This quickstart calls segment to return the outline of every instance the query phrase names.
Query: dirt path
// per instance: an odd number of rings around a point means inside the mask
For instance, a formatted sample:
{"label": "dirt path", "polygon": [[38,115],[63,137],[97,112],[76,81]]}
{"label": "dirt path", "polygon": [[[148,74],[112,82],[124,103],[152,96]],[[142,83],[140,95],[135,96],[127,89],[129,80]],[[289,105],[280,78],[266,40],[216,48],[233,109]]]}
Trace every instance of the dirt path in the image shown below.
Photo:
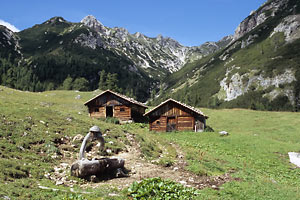
{"label": "dirt path", "polygon": [[89,183],[82,186],[85,187],[93,187],[95,188],[102,185],[110,185],[116,187],[120,189],[127,187],[135,181],[140,181],[146,178],[155,177],[160,177],[164,179],[170,179],[177,182],[189,187],[194,187],[200,189],[202,189],[206,187],[210,187],[214,189],[218,189],[220,185],[224,184],[226,182],[233,180],[229,173],[227,173],[221,176],[212,177],[198,176],[187,171],[183,169],[186,165],[183,152],[182,152],[177,144],[171,144],[176,149],[177,153],[177,158],[174,165],[170,167],[163,167],[146,161],[140,158],[141,153],[139,145],[132,134],[126,132],[126,136],[131,145],[126,146],[127,152],[118,153],[118,157],[125,159],[125,168],[130,170],[129,177],[117,178],[96,183]]}

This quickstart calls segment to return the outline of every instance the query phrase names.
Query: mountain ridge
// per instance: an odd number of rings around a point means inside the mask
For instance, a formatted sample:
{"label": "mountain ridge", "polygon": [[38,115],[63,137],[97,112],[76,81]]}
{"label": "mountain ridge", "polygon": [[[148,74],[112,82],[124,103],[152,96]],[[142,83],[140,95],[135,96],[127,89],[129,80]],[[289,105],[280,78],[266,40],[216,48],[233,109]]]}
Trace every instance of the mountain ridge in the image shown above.
{"label": "mountain ridge", "polygon": [[[113,89],[144,102],[149,100],[152,105],[170,97],[194,106],[213,107],[238,107],[267,110],[279,109],[290,110],[298,110],[300,86],[299,54],[297,50],[300,44],[300,0],[269,0],[240,23],[233,36],[227,36],[217,42],[207,42],[197,47],[185,47],[175,40],[161,35],[151,38],[139,32],[132,34],[126,29],[117,27],[111,28],[107,27],[90,14],[78,23],[72,23],[65,20],[61,17],[54,17],[43,23],[17,33],[11,33],[15,39],[10,42],[14,47],[1,58],[1,62],[8,66],[2,68],[1,84],[25,90],[38,91],[65,88],[65,83],[71,80],[85,90],[104,89]],[[19,74],[25,74],[26,80],[18,81]],[[27,82],[34,82],[30,86],[22,87]],[[1,44],[9,44],[4,37]],[[74,89],[79,88],[72,85],[66,89]],[[19,55],[13,49],[21,50]]]}
{"label": "mountain ridge", "polygon": [[[185,63],[198,59],[224,47],[224,44],[216,42],[211,42],[213,48],[210,48],[209,45],[205,44],[199,46],[191,47],[184,46],[175,40],[169,37],[163,37],[161,34],[154,38],[150,38],[139,32],[132,34],[129,33],[127,29],[118,27],[110,28],[105,26],[92,15],[88,15],[80,21],[80,22],[98,32],[102,41],[101,45],[105,48],[112,50],[116,49],[123,49],[128,57],[134,61],[135,65],[145,69],[150,68],[153,70],[159,70],[160,67],[172,73],[180,69]],[[222,42],[228,44],[232,39],[232,37],[228,37]]]}
{"label": "mountain ridge", "polygon": [[[3,76],[1,84],[7,85],[14,88],[35,91],[39,91],[57,89],[64,89],[64,81],[69,77],[74,81],[77,79],[82,87],[72,87],[75,89],[93,90],[99,87],[102,89],[111,89],[115,88],[120,92],[136,98],[141,101],[146,101],[149,97],[152,90],[157,90],[161,80],[169,74],[177,70],[186,63],[214,52],[221,48],[231,41],[231,37],[228,37],[219,42],[209,42],[197,47],[185,47],[173,39],[159,35],[155,38],[148,37],[138,32],[131,35],[125,28],[110,28],[105,26],[93,16],[87,16],[78,23],[69,22],[61,17],[54,17],[42,23],[17,33],[9,32],[15,37],[19,47],[20,54],[17,59],[12,59],[11,64],[13,69],[11,73],[4,67],[2,71]],[[114,79],[112,83],[103,86],[99,86],[100,74],[103,71],[105,78],[109,77]],[[25,81],[20,81],[23,83],[14,83],[15,77],[22,72],[23,76],[33,82],[24,86]],[[3,55],[2,59],[5,60],[9,55]],[[16,54],[13,51],[9,54]],[[65,89],[70,89],[69,85]]]}

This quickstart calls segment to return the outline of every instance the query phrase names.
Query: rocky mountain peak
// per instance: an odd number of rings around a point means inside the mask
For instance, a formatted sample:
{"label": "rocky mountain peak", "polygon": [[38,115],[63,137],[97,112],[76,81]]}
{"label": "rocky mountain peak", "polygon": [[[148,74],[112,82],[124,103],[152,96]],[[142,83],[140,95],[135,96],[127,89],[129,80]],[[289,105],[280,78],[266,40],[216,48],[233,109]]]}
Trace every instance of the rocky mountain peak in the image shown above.
{"label": "rocky mountain peak", "polygon": [[120,27],[113,27],[115,28],[106,27],[93,16],[89,15],[82,19],[81,23],[97,32],[97,34],[82,34],[74,41],[84,46],[94,49],[100,46],[102,48],[116,52],[119,56],[121,54],[132,60],[135,66],[141,68],[148,70],[150,74],[154,74],[152,69],[157,70],[156,74],[165,75],[165,71],[174,72],[178,70],[188,62],[214,52],[223,47],[223,43],[221,45],[213,43],[213,45],[199,46],[197,49],[183,46],[177,41],[169,37],[165,37],[160,34],[155,38],[148,37],[139,32],[131,35],[127,29]]}
{"label": "rocky mountain peak", "polygon": [[169,46],[175,48],[179,48],[183,47],[179,42],[169,37],[163,37],[160,33],[156,38],[156,39],[159,45],[160,44],[162,46]]}
{"label": "rocky mountain peak", "polygon": [[15,33],[5,26],[0,25],[0,52],[9,52],[13,54],[15,53],[21,55],[19,42],[19,38]]}
{"label": "rocky mountain peak", "polygon": [[85,24],[84,25],[89,27],[93,29],[98,32],[98,31],[101,32],[106,32],[106,29],[104,25],[93,16],[91,15],[89,15],[85,17],[81,20],[81,23]]}
{"label": "rocky mountain peak", "polygon": [[232,41],[234,36],[233,35],[229,35],[224,37],[218,42],[225,42]]}
{"label": "rocky mountain peak", "polygon": [[115,31],[121,34],[128,35],[129,35],[129,34],[128,30],[122,27],[117,27],[113,29],[117,30]]}
{"label": "rocky mountain peak", "polygon": [[156,38],[157,41],[159,41],[163,40],[163,37],[160,33]]}
{"label": "rocky mountain peak", "polygon": [[142,33],[138,32],[137,31],[134,35],[136,38],[141,39],[145,39],[145,37]]}
{"label": "rocky mountain peak", "polygon": [[54,17],[49,20],[45,22],[48,24],[53,24],[62,23],[66,23],[67,21],[62,17]]}

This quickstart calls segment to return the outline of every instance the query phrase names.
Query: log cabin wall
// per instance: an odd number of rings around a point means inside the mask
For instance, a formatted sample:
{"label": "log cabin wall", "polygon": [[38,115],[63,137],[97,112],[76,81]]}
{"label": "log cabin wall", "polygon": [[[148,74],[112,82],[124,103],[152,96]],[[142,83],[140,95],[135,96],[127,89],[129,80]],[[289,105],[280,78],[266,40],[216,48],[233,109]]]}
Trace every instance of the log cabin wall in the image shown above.
{"label": "log cabin wall", "polygon": [[131,119],[131,108],[125,105],[119,105],[121,106],[117,105],[119,106],[114,106],[114,111],[113,116],[120,119],[124,121],[127,121]]}
{"label": "log cabin wall", "polygon": [[166,129],[167,125],[167,118],[165,116],[161,116],[161,117],[154,119],[150,119],[149,125],[150,127],[149,126],[150,131],[164,132],[168,130]]}
{"label": "log cabin wall", "polygon": [[112,94],[108,93],[103,95],[98,98],[95,99],[88,104],[90,116],[94,118],[102,118],[100,117],[106,118],[108,113],[107,114],[108,107],[112,107],[111,113],[113,117],[119,118],[123,120],[129,120],[131,117],[131,111],[130,107],[126,105],[128,102],[121,98]]}
{"label": "log cabin wall", "polygon": [[[150,120],[149,123],[150,127],[150,131],[172,131],[174,130],[183,131],[187,130],[194,131],[196,122],[195,119],[196,116],[194,112],[183,106],[173,102],[169,102],[167,103],[156,110],[153,111],[149,116]],[[200,126],[197,127],[204,128],[203,121],[203,119],[205,124],[205,120],[205,119],[206,118],[197,116],[197,121]]]}
{"label": "log cabin wall", "polygon": [[105,107],[101,107],[93,106],[94,107],[89,107],[89,109],[90,117],[97,118],[106,117],[106,111]]}
{"label": "log cabin wall", "polygon": [[193,130],[194,128],[194,126],[195,122],[194,117],[190,116],[186,116],[180,117],[180,116],[176,119],[178,120],[177,123],[177,130],[180,131],[189,130]]}
{"label": "log cabin wall", "polygon": [[143,115],[145,112],[146,108],[138,105],[136,105],[120,97],[108,92],[98,97],[87,103],[87,105],[89,109],[90,116],[94,118],[99,118],[103,117],[104,118],[109,117],[109,116],[118,118],[123,121],[128,121],[134,119],[135,121],[139,121],[139,120],[144,118]]}

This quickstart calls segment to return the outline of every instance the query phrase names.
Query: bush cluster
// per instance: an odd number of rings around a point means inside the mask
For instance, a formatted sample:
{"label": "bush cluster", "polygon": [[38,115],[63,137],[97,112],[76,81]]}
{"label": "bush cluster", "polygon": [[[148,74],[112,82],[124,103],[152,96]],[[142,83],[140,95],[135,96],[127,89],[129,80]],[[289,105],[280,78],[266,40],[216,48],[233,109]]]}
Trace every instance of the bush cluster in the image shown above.
{"label": "bush cluster", "polygon": [[196,196],[198,195],[198,191],[192,188],[185,187],[182,185],[178,183],[168,180],[164,180],[159,177],[145,179],[139,183],[135,182],[128,188],[128,196],[132,197],[134,200],[147,199],[176,199],[180,200],[185,199],[191,199]]}

